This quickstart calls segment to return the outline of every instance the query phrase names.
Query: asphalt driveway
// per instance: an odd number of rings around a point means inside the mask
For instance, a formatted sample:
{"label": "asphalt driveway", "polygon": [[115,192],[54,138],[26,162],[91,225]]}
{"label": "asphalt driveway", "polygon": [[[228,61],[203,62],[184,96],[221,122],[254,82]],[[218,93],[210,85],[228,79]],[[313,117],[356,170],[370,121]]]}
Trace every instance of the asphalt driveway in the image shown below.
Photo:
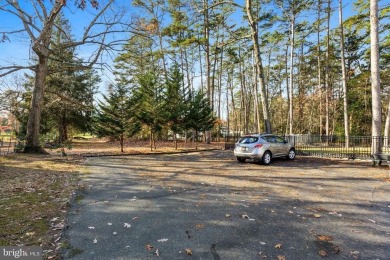
{"label": "asphalt driveway", "polygon": [[369,162],[332,160],[300,157],[293,161],[275,160],[269,167],[250,162],[243,164],[237,162],[230,151],[205,151],[187,154],[143,155],[120,157],[97,157],[87,159],[88,171],[82,178],[82,192],[78,194],[70,210],[66,235],[68,245],[63,257],[70,259],[279,259],[378,259],[390,259],[390,194],[389,169],[385,167],[371,167]]}

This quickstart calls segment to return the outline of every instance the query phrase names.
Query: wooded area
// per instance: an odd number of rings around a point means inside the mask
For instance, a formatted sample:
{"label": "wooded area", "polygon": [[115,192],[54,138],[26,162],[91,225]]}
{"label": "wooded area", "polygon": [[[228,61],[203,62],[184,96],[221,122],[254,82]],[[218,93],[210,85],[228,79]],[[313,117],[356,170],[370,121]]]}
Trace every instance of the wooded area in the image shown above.
{"label": "wooded area", "polygon": [[[390,6],[387,1],[357,0],[352,3],[355,11],[346,13],[344,1],[316,0],[312,1],[284,0],[261,1],[251,0],[233,2],[229,1],[135,0],[130,3],[117,1],[43,1],[22,2],[9,0],[0,5],[0,13],[10,14],[21,20],[18,28],[0,26],[2,45],[11,45],[21,37],[29,37],[33,53],[28,64],[0,64],[0,74],[3,78],[20,70],[28,70],[33,73],[20,75],[11,83],[1,85],[1,106],[10,111],[20,120],[22,128],[18,130],[19,137],[26,140],[25,152],[40,152],[42,135],[54,135],[59,143],[64,143],[72,133],[88,132],[121,140],[127,136],[148,135],[153,143],[156,138],[204,132],[207,142],[213,136],[259,132],[270,132],[289,135],[296,134],[337,135],[347,136],[367,135],[388,137],[390,124]],[[94,15],[81,34],[73,35],[74,23],[66,17],[67,8],[74,5],[80,19],[86,11]],[[109,84],[100,71],[110,65],[116,78]],[[87,59],[81,51],[83,46],[94,47]],[[111,57],[113,62],[103,61],[102,57]],[[103,90],[103,97],[96,94]],[[380,152],[380,145],[374,150]]]}

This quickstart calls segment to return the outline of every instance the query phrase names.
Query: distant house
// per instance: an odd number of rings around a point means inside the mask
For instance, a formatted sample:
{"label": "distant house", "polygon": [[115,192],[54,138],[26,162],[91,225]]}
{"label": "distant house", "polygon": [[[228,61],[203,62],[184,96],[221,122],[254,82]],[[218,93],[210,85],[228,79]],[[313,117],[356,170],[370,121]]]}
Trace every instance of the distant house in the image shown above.
{"label": "distant house", "polygon": [[0,110],[0,133],[11,133],[13,130],[17,130],[19,126],[19,122],[16,120],[14,116],[7,111],[2,110],[1,112]]}

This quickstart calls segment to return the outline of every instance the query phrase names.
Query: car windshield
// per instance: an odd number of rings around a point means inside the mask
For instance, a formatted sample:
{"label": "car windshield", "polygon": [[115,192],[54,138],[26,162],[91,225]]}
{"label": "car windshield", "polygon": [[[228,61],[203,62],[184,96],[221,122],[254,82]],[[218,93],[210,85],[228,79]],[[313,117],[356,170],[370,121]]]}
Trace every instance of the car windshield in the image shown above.
{"label": "car windshield", "polygon": [[242,144],[247,144],[254,143],[258,141],[258,137],[252,136],[244,136],[246,137],[242,137],[239,139],[239,143]]}

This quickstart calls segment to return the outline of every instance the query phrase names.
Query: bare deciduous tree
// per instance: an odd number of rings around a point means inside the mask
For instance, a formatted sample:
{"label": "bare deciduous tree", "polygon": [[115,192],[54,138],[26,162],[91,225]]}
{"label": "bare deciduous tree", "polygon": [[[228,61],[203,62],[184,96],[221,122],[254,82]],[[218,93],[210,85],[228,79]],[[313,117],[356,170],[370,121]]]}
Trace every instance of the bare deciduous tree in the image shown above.
{"label": "bare deciduous tree", "polygon": [[[22,27],[14,30],[1,32],[5,35],[21,34],[28,37],[31,44],[31,49],[35,55],[34,65],[26,65],[20,64],[0,67],[0,77],[10,74],[19,70],[27,69],[31,70],[34,74],[35,79],[27,127],[26,144],[24,152],[31,153],[44,153],[45,151],[41,146],[39,138],[40,134],[40,125],[46,77],[50,72],[48,62],[53,53],[52,34],[55,24],[56,19],[66,4],[66,0],[56,1],[26,1],[21,4],[17,1],[11,0],[7,0],[0,7],[0,13],[6,13],[15,17],[19,20]],[[61,52],[61,49],[72,48],[86,44],[94,48],[91,55],[87,61],[83,62],[77,61],[80,65],[79,69],[86,69],[96,64],[104,51],[109,51],[113,50],[115,45],[120,43],[121,41],[117,39],[113,40],[112,34],[123,30],[120,23],[125,11],[116,9],[110,16],[105,16],[113,7],[115,0],[110,0],[103,6],[99,6],[99,1],[90,1],[92,8],[96,9],[96,13],[84,30],[80,37],[74,40],[70,39],[56,50]],[[75,2],[81,10],[86,8],[86,0]]]}

